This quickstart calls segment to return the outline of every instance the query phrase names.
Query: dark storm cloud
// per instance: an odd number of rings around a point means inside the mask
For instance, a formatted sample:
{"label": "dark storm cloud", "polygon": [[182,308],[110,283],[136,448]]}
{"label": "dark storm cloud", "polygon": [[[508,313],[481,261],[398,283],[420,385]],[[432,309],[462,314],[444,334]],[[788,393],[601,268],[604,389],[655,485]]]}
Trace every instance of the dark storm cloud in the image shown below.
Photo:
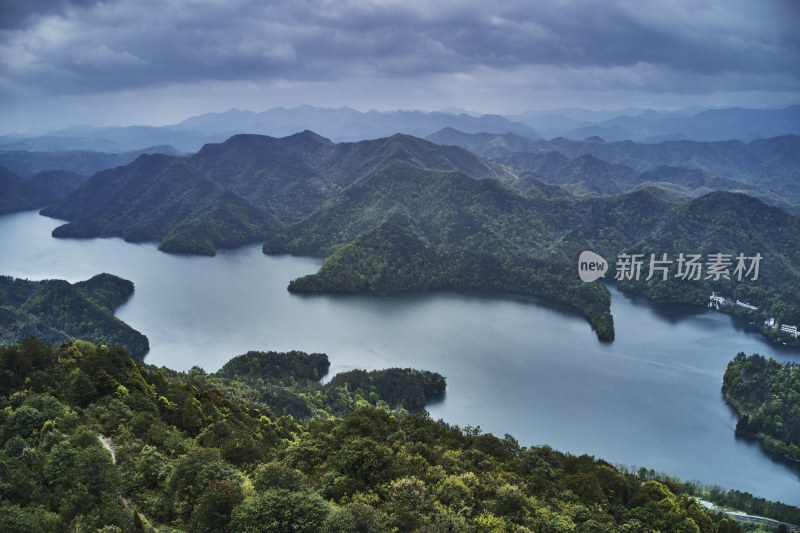
{"label": "dark storm cloud", "polygon": [[62,14],[73,8],[80,9],[95,6],[99,0],[1,0],[0,5],[0,30],[21,28],[26,26],[43,16]]}
{"label": "dark storm cloud", "polygon": [[[538,69],[562,69],[573,74],[572,84],[582,85],[580,72],[591,72],[593,85],[605,79],[608,86],[626,85],[640,90],[725,89],[774,88],[797,91],[800,51],[797,12],[792,0],[677,2],[582,1],[576,0],[492,3],[472,1],[450,2],[287,1],[266,3],[258,0],[184,1],[121,0],[103,3],[89,1],[57,2],[3,2],[5,32],[0,47],[0,64],[9,80],[48,90],[74,93],[106,91],[209,81],[334,81],[356,76],[405,79],[432,74],[473,73],[481,70],[510,72]],[[629,69],[627,77],[603,76],[601,70],[613,73],[615,69]]]}

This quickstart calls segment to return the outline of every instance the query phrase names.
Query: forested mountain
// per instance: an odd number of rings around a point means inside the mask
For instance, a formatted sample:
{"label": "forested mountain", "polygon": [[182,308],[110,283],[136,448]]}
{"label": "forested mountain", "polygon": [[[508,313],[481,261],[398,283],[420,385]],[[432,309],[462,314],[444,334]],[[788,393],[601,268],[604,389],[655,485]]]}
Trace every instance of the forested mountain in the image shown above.
{"label": "forested mountain", "polygon": [[[601,285],[581,283],[576,275],[576,260],[583,250],[593,250],[609,260],[611,278],[617,255],[626,250],[637,253],[762,254],[764,269],[761,279],[735,287],[725,282],[687,281],[659,284],[629,284],[631,288],[666,301],[706,302],[709,290],[736,291],[788,319],[796,315],[800,298],[796,291],[800,274],[792,265],[800,244],[797,218],[744,196],[720,192],[689,201],[661,188],[639,187],[628,193],[576,197],[558,185],[518,174],[504,166],[457,147],[442,146],[404,135],[355,143],[335,144],[309,131],[282,139],[252,135],[238,135],[221,144],[208,145],[192,157],[142,156],[127,166],[100,172],[67,199],[44,210],[44,214],[73,221],[54,230],[54,236],[121,236],[130,241],[160,240],[164,251],[213,254],[217,247],[234,247],[251,241],[265,241],[264,251],[328,257],[319,274],[292,281],[290,291],[371,291],[376,293],[437,288],[482,288],[518,291],[566,303],[584,312],[602,339],[613,339],[608,293]],[[571,172],[584,182],[611,193],[624,188],[636,173],[623,171],[588,155]],[[684,183],[713,185],[691,171],[682,171]]]}
{"label": "forested mountain", "polygon": [[[731,254],[730,279],[706,279],[707,275],[690,283],[676,277],[677,261],[670,264],[670,278],[665,281],[658,275],[648,282],[643,279],[639,282],[623,281],[621,285],[643,293],[655,301],[697,303],[706,300],[713,290],[728,297],[750,302],[759,307],[760,316],[774,317],[781,323],[800,324],[800,219],[743,194],[714,192],[696,200],[677,206],[652,234],[629,248],[627,252],[644,254],[648,261],[651,253],[660,258],[664,253],[674,262],[680,254],[699,254],[706,258],[711,254],[722,253]],[[740,280],[733,272],[740,252],[751,258],[758,253],[762,255],[757,280],[748,279]]]}
{"label": "forested mountain", "polygon": [[[644,480],[593,457],[564,454],[547,447],[523,447],[509,434],[502,439],[470,427],[462,429],[431,420],[426,414],[391,413],[384,402],[376,408],[368,405],[364,376],[345,377],[334,387],[343,398],[357,398],[344,418],[318,417],[307,419],[282,416],[256,400],[232,400],[227,391],[252,388],[256,382],[229,381],[224,392],[216,388],[214,378],[195,370],[187,374],[146,366],[129,358],[121,348],[98,346],[79,341],[52,348],[33,341],[0,349],[0,458],[0,527],[5,531],[55,532],[60,531],[285,531],[323,533],[414,531],[561,531],[592,532],[643,531],[729,533],[745,531],[733,520],[711,513],[668,481]],[[304,354],[276,356],[284,364],[262,367],[260,355],[247,354],[235,365],[261,380],[260,386],[277,386],[272,371],[288,371],[284,388],[293,392],[294,365]]]}
{"label": "forested mountain", "polygon": [[21,342],[30,337],[35,337],[47,343],[55,344],[75,339],[82,339],[100,344],[125,346],[134,357],[143,357],[149,349],[148,339],[112,314],[115,309],[130,298],[134,289],[132,282],[109,274],[100,274],[88,280],[72,284],[62,280],[31,281],[0,275],[0,345],[8,345]]}
{"label": "forested mountain", "polygon": [[[800,205],[800,182],[797,178],[800,165],[800,136],[794,135],[754,140],[747,143],[736,140],[717,142],[670,141],[651,144],[636,143],[629,141],[607,142],[597,136],[579,141],[559,138],[548,141],[529,139],[517,135],[467,134],[448,128],[427,138],[432,141],[444,145],[460,146],[511,167],[521,173],[530,173],[554,183],[579,184],[584,180],[588,191],[611,193],[630,190],[647,183],[667,183],[679,186],[689,193],[711,189],[747,192],[772,204],[794,206]],[[591,172],[582,171],[589,164]],[[596,185],[599,180],[603,190]]]}
{"label": "forested mountain", "polygon": [[[420,412],[427,404],[444,396],[446,387],[445,378],[438,373],[422,370],[393,368],[373,371],[355,370],[339,373],[323,385],[319,380],[326,375],[330,364],[326,354],[293,351],[285,353],[252,351],[229,360],[220,370],[210,375],[195,369],[189,373],[192,382],[200,382],[225,393],[229,398],[264,406],[278,413],[304,419],[315,418],[344,417],[359,405],[368,405],[395,412]],[[182,376],[175,374],[175,379]]]}
{"label": "forested mountain", "polygon": [[216,247],[235,247],[247,242],[264,240],[283,226],[306,216],[361,175],[387,161],[404,160],[422,168],[462,171],[474,177],[513,180],[516,176],[500,165],[482,159],[462,149],[442,148],[425,141],[401,135],[374,141],[335,144],[311,132],[305,132],[282,139],[252,135],[238,135],[219,145],[207,145],[192,157],[142,156],[127,166],[98,173],[79,191],[67,200],[44,210],[44,214],[73,221],[55,231],[55,236],[121,236],[130,241],[161,241],[165,251],[213,254]]}
{"label": "forested mountain", "polygon": [[0,214],[28,210],[48,205],[53,202],[63,199],[86,182],[87,178],[83,176],[66,171],[42,171],[26,181],[3,167],[0,167]]}
{"label": "forested mountain", "polygon": [[119,153],[144,150],[148,147],[163,146],[170,146],[182,152],[196,152],[204,143],[220,142],[230,136],[230,132],[221,132],[210,134],[193,131],[176,131],[163,127],[141,126],[112,127],[76,126],[42,135],[28,137],[15,135],[0,137],[0,150],[6,151],[57,152],[68,152],[81,151]]}
{"label": "forested mountain", "polygon": [[27,196],[25,189],[23,180],[16,175],[4,168],[0,167],[0,199],[0,214],[8,213],[30,209],[34,207],[33,203]]}

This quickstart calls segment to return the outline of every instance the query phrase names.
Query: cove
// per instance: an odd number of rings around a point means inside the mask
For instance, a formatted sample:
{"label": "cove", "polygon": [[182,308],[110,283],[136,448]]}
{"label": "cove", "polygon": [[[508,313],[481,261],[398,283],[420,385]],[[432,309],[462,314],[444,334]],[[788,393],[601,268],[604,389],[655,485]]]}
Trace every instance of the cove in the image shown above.
{"label": "cove", "polygon": [[185,371],[196,365],[213,372],[231,357],[253,350],[298,350],[327,353],[332,363],[331,374],[353,368],[415,367],[439,372],[447,377],[448,389],[444,401],[428,407],[432,417],[452,424],[478,426],[499,436],[509,432],[523,445],[547,444],[573,454],[590,454],[613,463],[642,466],[800,506],[800,474],[796,466],[763,452],[758,443],[734,436],[735,414],[724,404],[720,389],[725,365],[737,352],[758,353],[784,361],[797,361],[797,353],[771,344],[733,317],[703,308],[654,305],[611,288],[616,341],[601,344],[580,314],[530,298],[497,293],[432,292],[375,297],[370,295],[291,295],[286,289],[289,280],[318,270],[320,259],[263,256],[259,244],[221,253],[214,257],[175,256],[159,252],[153,244],[130,244],[118,239],[53,239],[49,234],[60,222],[29,212],[0,216],[0,274],[33,279],[62,278],[74,283],[105,271],[135,282],[135,294],[116,314],[150,339],[151,350],[144,362]]}

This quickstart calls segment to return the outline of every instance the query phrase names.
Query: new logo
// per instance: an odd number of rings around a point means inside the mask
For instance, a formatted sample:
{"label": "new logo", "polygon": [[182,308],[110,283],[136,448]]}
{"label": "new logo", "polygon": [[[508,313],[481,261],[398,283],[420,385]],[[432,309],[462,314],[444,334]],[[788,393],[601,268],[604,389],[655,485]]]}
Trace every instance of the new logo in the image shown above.
{"label": "new logo", "polygon": [[603,277],[608,269],[608,264],[603,257],[598,254],[591,251],[583,251],[580,255],[578,262],[578,270],[580,279],[584,282],[591,282]]}

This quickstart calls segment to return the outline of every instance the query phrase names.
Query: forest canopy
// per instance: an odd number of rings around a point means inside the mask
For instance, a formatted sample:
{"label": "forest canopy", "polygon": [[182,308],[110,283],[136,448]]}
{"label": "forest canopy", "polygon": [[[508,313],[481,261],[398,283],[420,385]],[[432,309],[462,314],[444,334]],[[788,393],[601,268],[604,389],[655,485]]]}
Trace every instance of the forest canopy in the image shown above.
{"label": "forest canopy", "polygon": [[[427,413],[405,414],[367,405],[359,405],[341,417],[314,417],[304,420],[229,398],[227,393],[211,387],[201,369],[181,373],[147,366],[130,358],[123,349],[73,341],[54,348],[31,340],[0,349],[0,492],[0,529],[43,532],[69,530],[142,531],[157,527],[159,531],[303,531],[314,532],[467,531],[561,531],[596,532],[645,531],[717,533],[743,531],[735,521],[709,512],[667,480],[645,480],[592,457],[565,454],[546,447],[523,447],[510,434],[500,438],[471,427],[459,428],[431,420]],[[367,373],[356,376],[362,390],[374,375]]]}
{"label": "forest canopy", "polygon": [[794,460],[800,460],[800,367],[795,363],[783,363],[755,354],[749,356],[740,352],[728,365],[724,375],[723,390],[727,402],[734,407],[740,416],[736,428],[738,432],[758,438],[767,450],[783,455]]}

